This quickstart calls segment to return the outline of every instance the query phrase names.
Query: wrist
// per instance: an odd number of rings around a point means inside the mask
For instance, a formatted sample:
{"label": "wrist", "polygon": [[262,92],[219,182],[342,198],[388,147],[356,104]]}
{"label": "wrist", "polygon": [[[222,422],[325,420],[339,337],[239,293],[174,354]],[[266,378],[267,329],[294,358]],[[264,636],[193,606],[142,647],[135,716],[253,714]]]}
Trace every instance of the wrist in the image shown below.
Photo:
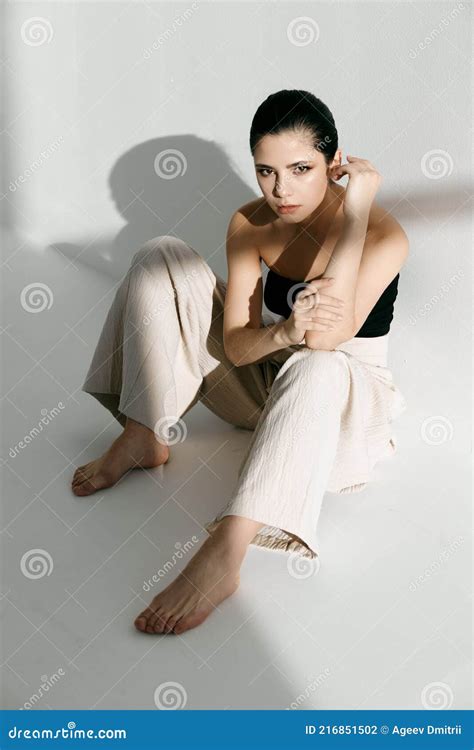
{"label": "wrist", "polygon": [[355,213],[350,213],[345,215],[343,223],[345,228],[357,230],[366,228],[368,224],[370,212],[370,208],[366,208],[368,209],[359,210]]}
{"label": "wrist", "polygon": [[281,348],[283,348],[289,345],[288,338],[286,334],[286,320],[274,323],[272,333],[272,337],[275,344]]}

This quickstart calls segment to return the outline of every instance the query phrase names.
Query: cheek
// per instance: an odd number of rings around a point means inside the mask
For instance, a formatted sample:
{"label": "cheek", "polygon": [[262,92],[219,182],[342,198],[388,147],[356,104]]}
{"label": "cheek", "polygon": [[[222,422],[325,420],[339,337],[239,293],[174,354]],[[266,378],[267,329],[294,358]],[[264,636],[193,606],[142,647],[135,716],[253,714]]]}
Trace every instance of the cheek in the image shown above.
{"label": "cheek", "polygon": [[313,203],[317,205],[321,202],[325,194],[327,187],[327,181],[326,176],[321,173],[313,175],[312,172],[301,185],[302,193],[307,200],[309,204]]}

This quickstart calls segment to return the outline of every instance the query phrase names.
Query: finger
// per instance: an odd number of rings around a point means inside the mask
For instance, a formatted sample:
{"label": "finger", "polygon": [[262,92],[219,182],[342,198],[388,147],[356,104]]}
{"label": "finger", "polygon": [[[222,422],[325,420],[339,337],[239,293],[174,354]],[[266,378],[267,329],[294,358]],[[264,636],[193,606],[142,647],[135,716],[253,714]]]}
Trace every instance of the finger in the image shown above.
{"label": "finger", "polygon": [[298,292],[295,299],[307,297],[309,295],[313,294],[321,288],[328,286],[336,280],[332,277],[325,277],[327,278],[315,279],[307,282],[303,282],[307,285],[303,289]]}
{"label": "finger", "polygon": [[320,304],[324,304],[339,308],[345,307],[345,301],[339,298],[321,294],[320,297]]}
{"label": "finger", "polygon": [[308,323],[306,327],[306,330],[314,330],[322,332],[329,330],[334,330],[336,326],[322,324],[320,323]]}
{"label": "finger", "polygon": [[335,305],[328,303],[322,303],[317,306],[318,311],[319,310],[325,310],[331,312],[336,312],[342,315],[344,312],[343,306]]}

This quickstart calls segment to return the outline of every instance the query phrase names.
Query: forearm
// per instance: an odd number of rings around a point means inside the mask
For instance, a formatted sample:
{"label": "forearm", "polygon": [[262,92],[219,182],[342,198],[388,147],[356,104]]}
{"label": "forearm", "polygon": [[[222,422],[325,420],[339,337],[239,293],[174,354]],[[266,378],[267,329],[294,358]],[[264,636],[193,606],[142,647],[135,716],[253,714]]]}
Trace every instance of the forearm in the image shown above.
{"label": "forearm", "polygon": [[344,300],[345,304],[342,310],[343,318],[335,323],[334,330],[326,332],[306,331],[305,340],[308,347],[315,349],[331,349],[338,344],[352,337],[355,323],[354,319],[357,281],[361,258],[365,242],[368,222],[368,213],[354,218],[346,219],[330,260],[322,278],[333,277],[334,281],[330,288],[330,294],[335,297]]}
{"label": "forearm", "polygon": [[229,341],[226,347],[226,354],[230,361],[236,366],[240,366],[254,363],[257,364],[266,360],[276,351],[285,348],[289,345],[285,338],[282,329],[284,321],[282,321],[258,328],[242,328],[233,331]]}

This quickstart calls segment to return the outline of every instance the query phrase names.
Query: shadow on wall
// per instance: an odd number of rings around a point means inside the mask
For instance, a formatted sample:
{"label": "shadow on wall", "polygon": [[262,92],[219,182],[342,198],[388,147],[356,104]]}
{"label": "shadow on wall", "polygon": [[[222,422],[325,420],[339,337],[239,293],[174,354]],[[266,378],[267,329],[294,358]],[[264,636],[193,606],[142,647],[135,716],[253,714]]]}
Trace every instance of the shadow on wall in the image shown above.
{"label": "shadow on wall", "polygon": [[[116,236],[110,238],[105,231],[92,240],[88,237],[76,243],[53,243],[50,247],[58,251],[75,263],[83,263],[119,281],[127,271],[133,255],[148,240],[158,235],[169,234],[177,236],[190,244],[209,264],[214,272],[227,280],[227,267],[225,251],[226,231],[231,215],[238,207],[259,196],[243,180],[231,160],[220,146],[192,135],[178,135],[153,139],[132,148],[119,159],[111,171],[109,182],[112,200],[126,223]],[[429,175],[424,170],[426,187],[422,189],[415,185],[402,191],[394,189],[379,192],[376,201],[395,216],[409,234],[411,226],[447,221],[451,218],[459,219],[470,214],[470,184],[457,184],[455,188],[440,184],[437,174]]]}
{"label": "shadow on wall", "polygon": [[104,233],[92,240],[88,237],[74,244],[57,242],[49,246],[76,263],[83,263],[118,280],[127,272],[133,255],[146,241],[158,235],[169,234],[177,236],[192,245],[210,265],[214,272],[226,278],[225,238],[229,220],[236,208],[257,197],[256,193],[245,183],[222,148],[214,143],[191,135],[179,135],[152,139],[132,148],[117,161],[110,174],[109,183],[112,200],[126,223],[115,237],[108,236]]}

